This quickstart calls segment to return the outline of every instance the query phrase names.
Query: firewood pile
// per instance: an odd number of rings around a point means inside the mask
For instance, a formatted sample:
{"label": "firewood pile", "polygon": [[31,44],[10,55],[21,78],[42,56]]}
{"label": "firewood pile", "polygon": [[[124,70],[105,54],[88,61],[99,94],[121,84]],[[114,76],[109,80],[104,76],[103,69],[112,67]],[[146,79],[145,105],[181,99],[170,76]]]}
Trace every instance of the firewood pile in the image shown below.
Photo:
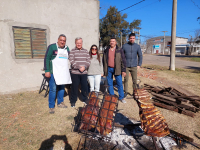
{"label": "firewood pile", "polygon": [[167,87],[167,88],[156,86],[151,85],[147,84],[144,84],[144,89],[145,89],[152,94],[152,99],[154,100],[153,104],[156,106],[173,111],[189,116],[194,117],[196,112],[198,112],[200,109],[200,97],[196,95],[189,96],[180,90],[177,89],[172,87]]}

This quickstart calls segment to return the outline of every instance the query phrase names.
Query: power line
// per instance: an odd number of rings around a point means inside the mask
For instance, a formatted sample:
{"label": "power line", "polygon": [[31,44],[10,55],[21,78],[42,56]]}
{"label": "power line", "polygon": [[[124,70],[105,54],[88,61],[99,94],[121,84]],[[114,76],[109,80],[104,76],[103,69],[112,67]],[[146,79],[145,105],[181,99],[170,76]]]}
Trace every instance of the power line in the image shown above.
{"label": "power line", "polygon": [[197,6],[200,10],[200,7],[192,0],[190,1],[193,2],[195,6]]}
{"label": "power line", "polygon": [[176,34],[182,34],[194,32],[195,30],[191,31],[185,32],[180,32]]}
{"label": "power line", "polygon": [[188,30],[180,30],[176,33],[188,32],[198,30],[196,29],[192,29]]}
{"label": "power line", "polygon": [[145,6],[135,10],[128,12],[129,13],[134,12],[132,11],[136,11],[148,6],[158,2],[160,2],[160,0],[156,0],[156,1]]}
{"label": "power line", "polygon": [[134,6],[139,4],[140,3],[144,2],[146,0],[143,0],[130,6],[118,12],[121,12]]}
{"label": "power line", "polygon": [[[130,6],[115,13],[114,13],[110,15],[114,15],[128,9],[141,3],[145,1],[146,0],[143,0]],[[106,16],[101,19],[107,18],[107,16]]]}

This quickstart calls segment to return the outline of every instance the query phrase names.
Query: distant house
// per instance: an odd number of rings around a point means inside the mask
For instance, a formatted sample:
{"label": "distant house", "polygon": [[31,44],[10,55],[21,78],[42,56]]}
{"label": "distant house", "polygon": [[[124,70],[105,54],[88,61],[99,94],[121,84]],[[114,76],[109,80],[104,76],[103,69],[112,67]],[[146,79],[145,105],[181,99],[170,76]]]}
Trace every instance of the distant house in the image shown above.
{"label": "distant house", "polygon": [[[170,54],[171,40],[171,36],[165,36],[165,40],[164,40],[164,36],[161,36],[153,38],[147,40],[146,45],[146,49],[147,47],[146,53],[150,53],[155,54],[155,53],[160,54],[158,53],[164,54],[162,53],[166,54]],[[187,42],[188,42],[188,38],[178,37],[176,37],[176,53],[179,54],[186,54],[188,47],[189,46]],[[164,42],[165,41],[165,44]]]}
{"label": "distant house", "polygon": [[75,37],[83,37],[83,47],[89,49],[92,44],[99,44],[99,0],[52,0],[54,1],[46,0],[19,0],[11,1],[1,0],[0,19],[0,29],[1,33],[0,40],[0,61],[1,59],[0,68],[0,93],[5,93],[36,89],[41,85],[42,79],[42,73],[45,73],[40,70],[44,68],[43,60],[48,45],[57,42],[58,34],[64,34],[68,37],[66,43],[69,47],[71,49],[75,47]]}

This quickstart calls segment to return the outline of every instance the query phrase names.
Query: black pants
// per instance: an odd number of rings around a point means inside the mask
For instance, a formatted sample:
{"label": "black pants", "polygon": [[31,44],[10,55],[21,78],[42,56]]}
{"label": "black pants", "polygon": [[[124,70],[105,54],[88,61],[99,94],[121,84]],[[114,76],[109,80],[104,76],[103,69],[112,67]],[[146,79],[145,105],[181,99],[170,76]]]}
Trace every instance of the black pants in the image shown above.
{"label": "black pants", "polygon": [[87,75],[88,74],[81,74],[83,75],[75,74],[71,74],[72,83],[71,88],[71,97],[70,102],[72,103],[76,103],[78,94],[78,89],[80,83],[81,85],[81,94],[83,102],[87,102],[88,90]]}

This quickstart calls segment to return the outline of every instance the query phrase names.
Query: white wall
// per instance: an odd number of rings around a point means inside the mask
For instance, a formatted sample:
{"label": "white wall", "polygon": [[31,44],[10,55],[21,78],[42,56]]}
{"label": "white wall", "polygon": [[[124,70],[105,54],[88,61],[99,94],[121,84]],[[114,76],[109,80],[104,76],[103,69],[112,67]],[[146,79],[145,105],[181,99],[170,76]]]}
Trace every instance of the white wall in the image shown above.
{"label": "white wall", "polygon": [[187,44],[188,40],[189,39],[185,38],[176,37],[176,45],[183,44]]}
{"label": "white wall", "polygon": [[14,47],[12,27],[14,25],[28,27],[39,27],[47,29],[47,40],[48,44],[57,42],[58,35],[62,33],[67,36],[67,41],[66,43],[69,47],[71,49],[75,46],[74,43],[75,38],[79,36],[83,38],[83,47],[89,49],[92,44],[98,44],[99,24],[99,0],[0,0],[0,34],[1,32],[0,41],[0,61],[1,59],[0,68],[0,94],[4,93],[8,93],[21,91],[28,90],[38,89],[42,81],[42,77],[43,59],[38,59],[34,60],[30,59],[23,60],[15,59],[14,52]]}

